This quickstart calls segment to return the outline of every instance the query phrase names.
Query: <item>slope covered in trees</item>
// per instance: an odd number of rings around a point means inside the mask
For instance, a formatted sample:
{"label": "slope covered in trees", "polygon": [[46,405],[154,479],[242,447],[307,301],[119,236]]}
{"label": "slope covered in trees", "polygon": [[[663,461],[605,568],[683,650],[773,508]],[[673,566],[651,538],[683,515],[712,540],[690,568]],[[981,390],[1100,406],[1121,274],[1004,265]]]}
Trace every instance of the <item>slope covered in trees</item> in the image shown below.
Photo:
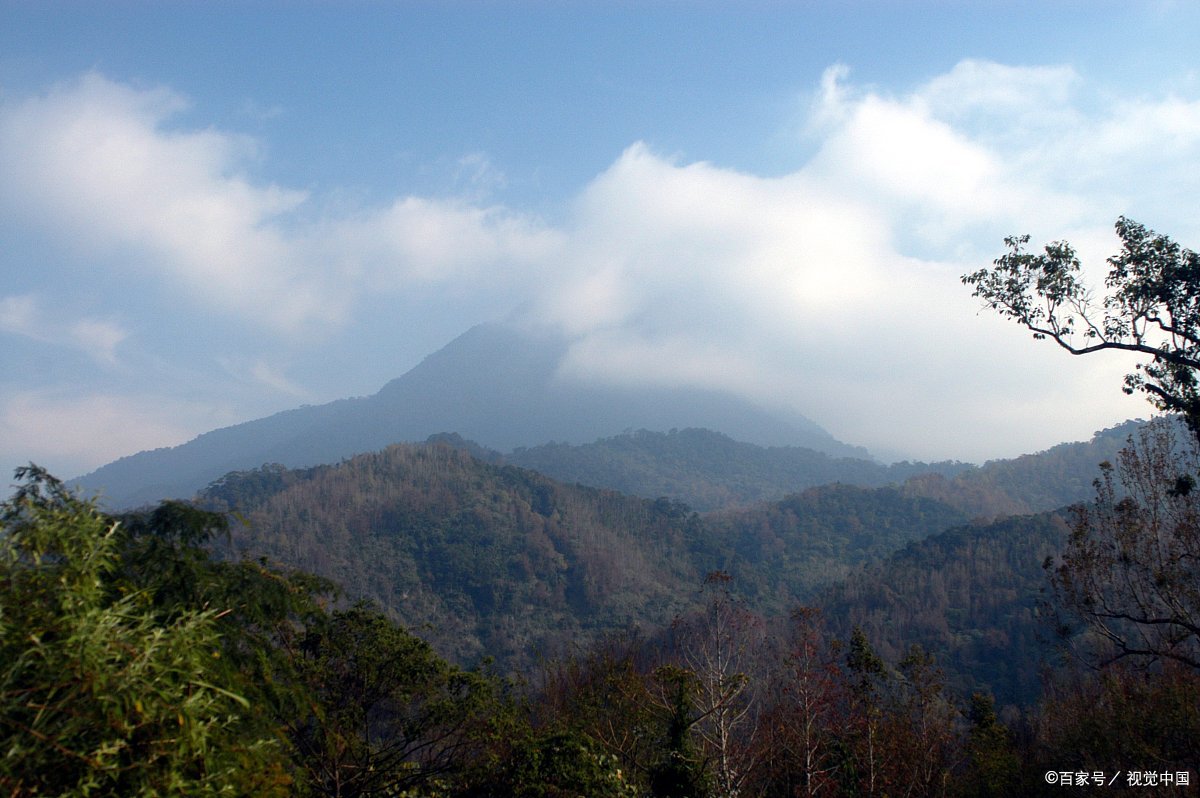
{"label": "slope covered in trees", "polygon": [[763,446],[737,441],[721,433],[705,429],[691,428],[663,433],[641,430],[576,446],[561,443],[517,449],[505,456],[505,461],[538,471],[558,480],[614,489],[628,494],[649,497],[667,496],[702,511],[774,500],[806,488],[838,482],[870,487],[900,482],[915,474],[932,472],[951,477],[972,467],[961,463],[898,463],[888,467],[868,459],[838,456],[798,446]]}
{"label": "slope covered in trees", "polygon": [[1041,452],[1008,459],[991,461],[978,468],[965,471],[948,480],[936,474],[915,475],[906,482],[905,489],[915,494],[938,499],[954,506],[973,517],[991,518],[1048,511],[1089,500],[1093,494],[1092,484],[1098,475],[1098,463],[1114,460],[1132,434],[1146,422],[1129,421],[1095,433],[1089,441],[1062,443]]}
{"label": "slope covered in trees", "polygon": [[[666,496],[705,511],[777,500],[805,489],[837,482],[867,487],[903,484],[907,493],[948,503],[969,516],[990,518],[1051,510],[1089,498],[1098,463],[1114,458],[1130,434],[1143,422],[1133,421],[1097,433],[1088,441],[1064,443],[1038,453],[989,462],[978,467],[958,462],[901,462],[886,466],[870,460],[833,456],[801,447],[767,447],[736,441],[720,433],[702,429],[687,429],[663,433],[640,430],[582,445],[554,444],[515,450],[506,456],[495,453],[489,456],[538,471],[563,482],[575,482],[650,498]],[[467,448],[471,444],[453,435],[447,441]]]}
{"label": "slope covered in trees", "polygon": [[275,466],[230,474],[205,491],[201,500],[212,509],[237,512],[244,523],[235,524],[234,546],[333,579],[355,596],[371,598],[410,627],[426,629],[440,650],[465,663],[487,653],[506,667],[522,667],[538,654],[618,628],[662,628],[694,601],[698,575],[720,569],[737,575],[737,589],[761,608],[782,611],[847,573],[854,565],[888,555],[906,544],[967,520],[963,514],[945,504],[890,488],[869,489],[846,486],[815,488],[757,508],[700,515],[669,499],[641,499],[606,490],[561,484],[530,470],[479,461],[464,451],[443,444],[399,445],[335,465],[294,471]]}
{"label": "slope covered in trees", "polygon": [[527,663],[538,653],[617,625],[664,625],[682,606],[696,577],[693,553],[702,537],[699,519],[677,503],[630,498],[610,491],[561,485],[532,471],[482,463],[463,452],[443,445],[399,445],[336,465],[296,471],[275,467],[230,474],[204,492],[202,500],[213,509],[238,511],[246,522],[234,530],[234,545],[334,579],[354,595],[374,599],[410,628],[427,629],[439,649],[461,661],[473,661],[486,654],[508,664]]}
{"label": "slope covered in trees", "polygon": [[815,488],[754,508],[710,513],[704,519],[706,530],[726,569],[737,577],[739,591],[752,599],[757,608],[785,613],[798,601],[809,601],[817,590],[847,576],[855,567],[884,558],[908,544],[967,521],[966,516],[943,502],[907,494],[894,487],[869,489],[846,485],[829,485]]}
{"label": "slope covered in trees", "polygon": [[1007,518],[991,523],[958,527],[913,543],[888,557],[866,565],[818,599],[834,631],[847,637],[852,627],[862,628],[884,657],[900,658],[915,643],[936,656],[959,691],[989,690],[1001,704],[1029,705],[1041,693],[1041,667],[1053,652],[1054,628],[1043,612],[1047,579],[1043,563],[1060,551],[1067,538],[1067,524],[1059,514],[1051,513]]}

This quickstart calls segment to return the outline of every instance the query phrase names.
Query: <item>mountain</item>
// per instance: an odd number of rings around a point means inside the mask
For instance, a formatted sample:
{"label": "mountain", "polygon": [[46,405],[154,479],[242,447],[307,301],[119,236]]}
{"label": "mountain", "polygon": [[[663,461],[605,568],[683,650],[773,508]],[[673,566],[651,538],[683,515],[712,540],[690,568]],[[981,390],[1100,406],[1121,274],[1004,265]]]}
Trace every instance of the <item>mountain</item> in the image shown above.
{"label": "mountain", "polygon": [[1090,440],[1060,444],[1041,452],[1011,459],[990,461],[979,468],[966,470],[952,476],[931,472],[910,477],[904,484],[905,491],[950,504],[974,518],[990,519],[1048,511],[1095,498],[1093,483],[1100,475],[1099,464],[1106,461],[1115,462],[1120,451],[1144,421],[1133,420],[1095,433]]}
{"label": "mountain", "polygon": [[536,470],[559,481],[610,489],[647,498],[664,496],[702,512],[743,507],[779,499],[807,488],[836,483],[867,487],[900,486],[906,495],[935,499],[976,520],[1052,510],[1092,498],[1100,462],[1112,461],[1144,421],[1130,421],[1095,433],[1088,441],[1064,443],[1035,454],[993,461],[980,466],[951,461],[932,463],[902,462],[889,465],[854,457],[837,457],[803,447],[754,445],[705,429],[629,432],[581,445],[555,443],[517,448],[507,456],[451,434],[434,436],[428,439],[460,448],[485,461],[506,463]]}
{"label": "mountain", "polygon": [[882,657],[894,662],[901,658],[916,643],[935,656],[960,696],[986,687],[1001,704],[1030,705],[1042,691],[1042,668],[1054,655],[1054,631],[1039,603],[1048,598],[1044,561],[1062,550],[1070,530],[1060,513],[1042,513],[959,527],[908,544],[904,548],[857,571],[812,602],[822,607],[834,633],[846,639],[855,625],[863,629]]}
{"label": "mountain", "polygon": [[764,506],[701,516],[676,501],[626,496],[614,491],[560,483],[531,470],[478,460],[462,450],[443,444],[400,444],[331,465],[292,470],[277,465],[228,474],[201,493],[200,503],[214,510],[235,513],[234,549],[313,572],[342,584],[351,597],[369,597],[459,661],[470,662],[487,652],[506,667],[529,666],[533,655],[631,626],[660,629],[695,601],[703,574],[721,569],[734,575],[740,592],[760,610],[782,613],[862,564],[885,557],[907,544],[964,522],[963,514],[935,500],[905,495],[896,488],[866,489],[841,484],[815,488]]}
{"label": "mountain", "polygon": [[731,394],[694,388],[630,387],[588,382],[561,376],[559,367],[571,344],[567,338],[547,329],[528,329],[512,324],[485,324],[473,328],[373,395],[300,408],[203,434],[186,444],[126,456],[74,481],[85,490],[99,492],[110,507],[130,507],[170,497],[188,497],[229,471],[251,469],[268,462],[297,468],[335,462],[362,452],[376,451],[392,443],[422,441],[436,433],[453,432],[499,451],[557,441],[581,443],[639,428],[662,430],[680,427],[706,427],[754,444],[803,446],[838,456],[868,457],[865,450],[841,443],[803,416],[763,408]]}
{"label": "mountain", "polygon": [[663,432],[640,430],[577,446],[561,443],[516,449],[503,458],[505,462],[538,471],[561,481],[601,487],[649,498],[664,496],[683,502],[700,512],[779,499],[810,487],[839,482],[868,487],[878,487],[901,482],[913,475],[933,473],[950,479],[975,467],[959,462],[883,464],[859,457],[839,457],[811,448],[796,446],[758,446],[712,430],[693,428]]}
{"label": "mountain", "polygon": [[623,628],[661,628],[694,600],[703,533],[697,516],[678,503],[631,498],[611,491],[559,484],[535,472],[478,461],[463,451],[445,445],[398,445],[334,465],[294,470],[273,466],[228,474],[201,494],[201,505],[221,512],[235,511],[232,548],[315,573],[341,584],[351,599],[368,598],[459,662],[470,663],[490,655],[505,669],[533,667],[537,655]]}
{"label": "mountain", "polygon": [[537,470],[560,481],[585,484],[650,498],[665,496],[703,512],[775,500],[810,487],[834,483],[873,487],[901,484],[905,493],[947,503],[971,518],[987,519],[1052,510],[1092,498],[1100,462],[1113,460],[1143,421],[1131,421],[1095,433],[1090,440],[1060,444],[1041,452],[975,466],[958,462],[884,464],[860,458],[834,456],[808,448],[791,446],[758,446],[705,429],[686,429],[667,432],[637,431],[578,445],[559,443],[517,449],[507,455],[484,451],[452,436],[443,437],[444,442],[467,449],[477,456]]}

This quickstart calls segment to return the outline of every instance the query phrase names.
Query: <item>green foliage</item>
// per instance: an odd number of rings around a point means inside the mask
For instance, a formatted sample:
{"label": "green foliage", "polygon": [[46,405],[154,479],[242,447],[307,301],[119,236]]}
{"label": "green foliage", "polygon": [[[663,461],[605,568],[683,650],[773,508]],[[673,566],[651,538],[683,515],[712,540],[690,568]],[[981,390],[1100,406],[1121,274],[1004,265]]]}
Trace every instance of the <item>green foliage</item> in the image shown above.
{"label": "green foliage", "polygon": [[229,475],[203,497],[213,510],[238,510],[245,522],[233,525],[233,543],[343,584],[351,595],[375,600],[392,618],[427,635],[438,650],[466,665],[490,655],[505,668],[531,668],[536,655],[637,622],[655,627],[670,622],[695,575],[688,552],[698,534],[698,518],[677,504],[636,499],[606,491],[561,485],[528,470],[482,463],[446,445],[396,446],[333,466],[305,470]]}
{"label": "green foliage", "polygon": [[1095,433],[1089,441],[1058,444],[1045,451],[1003,460],[996,460],[948,478],[938,474],[928,474],[911,477],[902,486],[906,494],[926,497],[948,504],[973,519],[990,519],[1056,510],[1088,499],[1092,495],[1097,463],[1115,458],[1127,439],[1144,422],[1130,421]]}
{"label": "green foliage", "polygon": [[606,636],[584,650],[575,649],[557,659],[545,662],[534,701],[534,717],[538,728],[563,730],[590,740],[603,751],[615,757],[626,781],[637,784],[643,795],[648,788],[646,773],[661,757],[660,745],[664,726],[662,701],[657,701],[660,683],[654,674],[660,661],[659,647],[633,631]]}
{"label": "green foliage", "polygon": [[865,489],[844,484],[810,489],[762,507],[712,514],[704,519],[714,558],[738,576],[738,589],[753,600],[762,611],[785,613],[798,601],[811,601],[818,591],[847,576],[856,566],[887,556],[911,542],[965,522],[964,514],[938,501],[910,495],[896,488]]}
{"label": "green foliage", "polygon": [[[1049,685],[1032,750],[1025,752],[1025,768],[1040,773],[1050,769],[1115,770],[1118,766],[1136,770],[1189,771],[1196,779],[1196,764],[1200,759],[1200,679],[1195,672],[1173,663],[1155,672],[1132,668],[1122,663],[1098,673],[1059,672]],[[1194,794],[1194,786],[1179,789],[1172,794]],[[1024,792],[1033,793],[1034,789],[1023,787]]]}
{"label": "green foliage", "polygon": [[649,768],[648,778],[651,794],[657,798],[697,798],[708,794],[710,781],[701,752],[697,750],[692,732],[694,726],[702,718],[694,702],[698,687],[696,675],[687,669],[672,665],[663,665],[655,671],[655,678],[663,698],[661,705],[665,721],[659,755]]}
{"label": "green foliage", "polygon": [[1044,560],[1060,551],[1069,533],[1065,521],[1055,514],[1007,518],[990,524],[960,527],[914,542],[884,560],[870,564],[820,597],[834,634],[848,635],[853,624],[861,626],[886,659],[899,660],[914,642],[937,656],[947,670],[947,682],[962,696],[986,688],[1003,704],[1027,706],[1036,703],[1042,687],[1039,671],[1052,651],[1045,639],[1053,632],[1043,618],[1043,592],[1046,586]]}
{"label": "green foliage", "polygon": [[1074,355],[1110,350],[1131,352],[1149,357],[1125,378],[1125,393],[1143,392],[1158,409],[1185,415],[1195,434],[1200,437],[1200,385],[1196,373],[1200,365],[1200,258],[1197,254],[1123,216],[1114,225],[1123,245],[1120,253],[1110,259],[1105,285],[1109,292],[1097,303],[1092,290],[1080,277],[1081,265],[1072,246],[1062,241],[1046,245],[1043,253],[1026,252],[1029,235],[1004,239],[1009,251],[995,261],[993,269],[982,269],[961,278],[990,308],[1028,328],[1038,340],[1049,338]]}
{"label": "green foliage", "polygon": [[312,620],[306,628],[281,643],[290,655],[287,677],[297,682],[308,702],[307,710],[282,718],[309,788],[319,794],[346,798],[384,794],[384,790],[420,790],[465,770],[469,761],[479,758],[490,731],[511,710],[505,706],[498,681],[486,675],[463,671],[446,663],[425,643],[364,604]]}
{"label": "green foliage", "polygon": [[971,697],[968,712],[970,726],[966,748],[966,769],[961,778],[963,798],[1002,798],[1016,793],[1016,787],[1021,776],[1021,762],[1009,731],[998,719],[991,696],[976,691]]}
{"label": "green foliage", "polygon": [[24,483],[2,510],[3,532],[0,536],[0,751],[0,786],[7,795],[61,794],[150,796],[270,794],[287,783],[279,774],[279,747],[270,738],[248,739],[237,735],[238,715],[246,710],[247,701],[221,684],[216,610],[196,608],[175,612],[169,622],[158,618],[140,592],[114,597],[110,581],[119,568],[118,527],[89,503],[73,496],[44,471],[32,467],[17,471]]}
{"label": "green foliage", "polygon": [[515,744],[497,773],[490,775],[485,785],[467,793],[472,798],[635,798],[641,794],[629,773],[621,768],[616,756],[604,752],[585,736],[574,732],[561,732],[528,737]]}

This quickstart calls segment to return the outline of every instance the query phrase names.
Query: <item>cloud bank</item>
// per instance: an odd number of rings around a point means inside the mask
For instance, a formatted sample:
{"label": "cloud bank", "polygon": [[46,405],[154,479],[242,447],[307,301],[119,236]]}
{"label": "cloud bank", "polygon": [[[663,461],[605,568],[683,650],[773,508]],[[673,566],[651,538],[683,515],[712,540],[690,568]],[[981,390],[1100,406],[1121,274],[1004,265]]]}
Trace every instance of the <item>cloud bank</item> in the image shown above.
{"label": "cloud bank", "polygon": [[[330,363],[320,346],[331,339],[395,340],[438,311],[476,321],[511,312],[565,329],[575,340],[562,372],[591,380],[707,385],[797,409],[849,443],[920,458],[1013,456],[1149,411],[1118,391],[1128,361],[1072,358],[982,314],[957,278],[1000,254],[1002,236],[1029,231],[1038,242],[1067,237],[1099,268],[1115,246],[1110,225],[1124,213],[1196,246],[1200,229],[1189,215],[1200,172],[1200,103],[1174,96],[1112,98],[1063,65],[1025,68],[967,60],[905,94],[858,85],[844,66],[829,68],[804,106],[803,147],[815,155],[791,175],[761,176],[658,152],[651,143],[634,142],[572,199],[558,224],[487,200],[479,189],[452,199],[402,195],[378,204],[336,202],[307,188],[280,186],[258,176],[270,166],[263,144],[232,132],[186,125],[188,101],[170,88],[132,86],[92,73],[40,95],[0,103],[0,230],[21,229],[52,254],[46,259],[72,277],[55,282],[94,299],[63,302],[47,288],[0,293],[0,332],[11,347],[28,340],[85,354],[96,374],[141,373],[136,392],[84,377],[51,385],[20,368],[0,382],[0,426],[9,459],[53,457],[82,470],[146,446],[176,444],[214,421],[180,376],[143,352],[157,312],[255,331],[207,355],[245,397],[259,390],[290,399],[319,395],[318,380],[347,378],[371,363]],[[502,186],[503,176],[482,153],[468,153],[460,161],[472,185]],[[103,421],[91,433],[70,425],[89,414]],[[126,287],[126,295],[104,295],[113,280]]]}

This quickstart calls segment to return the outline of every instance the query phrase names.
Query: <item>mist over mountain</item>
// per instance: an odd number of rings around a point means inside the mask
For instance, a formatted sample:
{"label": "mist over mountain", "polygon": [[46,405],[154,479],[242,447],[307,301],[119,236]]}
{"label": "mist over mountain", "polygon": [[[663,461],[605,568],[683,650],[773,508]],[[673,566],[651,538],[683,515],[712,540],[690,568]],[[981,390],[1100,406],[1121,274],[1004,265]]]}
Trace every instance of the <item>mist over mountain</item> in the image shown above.
{"label": "mist over mountain", "polygon": [[835,456],[868,458],[866,450],[841,443],[800,414],[763,408],[731,394],[704,389],[614,385],[588,382],[560,374],[559,366],[571,342],[553,331],[496,323],[474,327],[371,396],[297,408],[260,419],[208,432],[182,445],[138,453],[111,463],[75,480],[84,490],[99,492],[110,507],[130,507],[170,497],[188,497],[226,473],[272,462],[298,468],[333,462],[399,442],[422,441],[434,434],[450,431],[498,451],[557,442],[580,444],[635,429],[663,430],[701,426],[753,444],[804,447]]}

